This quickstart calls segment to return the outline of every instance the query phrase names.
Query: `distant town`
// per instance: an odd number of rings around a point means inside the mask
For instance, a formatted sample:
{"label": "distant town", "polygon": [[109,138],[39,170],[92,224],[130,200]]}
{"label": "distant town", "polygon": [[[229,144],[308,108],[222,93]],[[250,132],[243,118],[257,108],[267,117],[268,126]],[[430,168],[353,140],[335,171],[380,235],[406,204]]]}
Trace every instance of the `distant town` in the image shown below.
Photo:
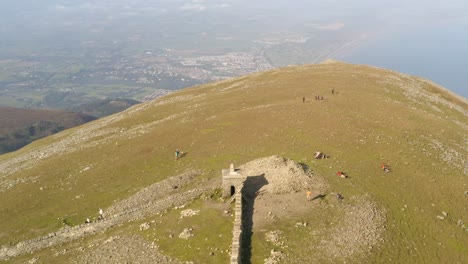
{"label": "distant town", "polygon": [[259,71],[272,69],[273,67],[263,56],[245,52],[231,52],[221,55],[211,55],[195,57],[186,57],[174,55],[170,51],[166,54],[154,54],[151,52],[146,52],[143,56],[132,61],[127,59],[123,59],[117,64],[112,66],[113,70],[102,72],[90,73],[88,77],[94,77],[102,74],[106,78],[119,78],[123,81],[129,81],[145,85],[152,85],[160,83],[165,79],[171,78],[172,81],[189,82],[204,82],[215,81]]}

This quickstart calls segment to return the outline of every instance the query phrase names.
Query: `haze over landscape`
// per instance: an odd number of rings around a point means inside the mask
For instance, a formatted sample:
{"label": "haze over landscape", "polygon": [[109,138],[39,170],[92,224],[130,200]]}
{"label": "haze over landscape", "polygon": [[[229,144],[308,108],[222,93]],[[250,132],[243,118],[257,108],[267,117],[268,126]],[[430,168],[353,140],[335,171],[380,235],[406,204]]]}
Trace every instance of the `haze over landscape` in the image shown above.
{"label": "haze over landscape", "polygon": [[96,263],[229,264],[334,263],[468,263],[468,83],[466,76],[468,37],[468,6],[461,0],[436,1],[306,0],[279,1],[215,0],[21,0],[0,2],[0,263]]}
{"label": "haze over landscape", "polygon": [[468,93],[468,84],[461,67],[467,62],[467,7],[462,0],[441,1],[370,1],[366,0],[344,1],[215,1],[193,0],[159,1],[125,1],[47,0],[43,1],[24,0],[15,2],[1,1],[0,8],[0,105],[33,108],[65,108],[101,98],[130,98],[144,101],[180,88],[292,64],[317,63],[329,58],[340,59],[354,63],[372,64],[428,78],[466,97]]}

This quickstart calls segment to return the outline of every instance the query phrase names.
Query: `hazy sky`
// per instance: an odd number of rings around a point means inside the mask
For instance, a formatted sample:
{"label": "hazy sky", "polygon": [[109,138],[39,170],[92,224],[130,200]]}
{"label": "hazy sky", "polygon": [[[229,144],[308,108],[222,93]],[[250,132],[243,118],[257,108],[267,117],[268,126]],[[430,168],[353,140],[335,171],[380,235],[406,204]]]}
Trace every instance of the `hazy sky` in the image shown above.
{"label": "hazy sky", "polygon": [[435,21],[443,19],[455,19],[459,17],[466,17],[466,4],[464,0],[448,0],[442,1],[426,0],[407,1],[399,0],[291,0],[286,1],[260,0],[251,1],[243,0],[162,0],[158,1],[144,0],[63,0],[20,0],[16,1],[0,1],[0,8],[1,20],[20,21],[31,24],[35,20],[29,20],[28,16],[40,17],[45,20],[56,17],[73,19],[77,17],[118,19],[128,17],[168,15],[189,16],[195,13],[201,14],[206,13],[216,13],[220,14],[231,13],[238,14],[240,18],[249,15],[268,15],[281,17],[287,21],[303,21],[321,19],[357,18],[364,19],[368,18],[383,21],[393,21],[398,24],[401,20],[414,22]]}

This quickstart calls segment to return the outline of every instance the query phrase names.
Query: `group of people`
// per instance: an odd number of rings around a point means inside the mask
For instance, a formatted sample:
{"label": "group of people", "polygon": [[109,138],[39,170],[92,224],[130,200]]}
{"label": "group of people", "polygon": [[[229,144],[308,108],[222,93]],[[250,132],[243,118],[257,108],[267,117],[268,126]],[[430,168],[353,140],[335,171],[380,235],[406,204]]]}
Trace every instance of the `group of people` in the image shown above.
{"label": "group of people", "polygon": [[[320,95],[316,95],[315,98],[316,101],[323,100],[324,100],[324,97]],[[306,102],[306,98],[304,96],[302,99],[303,103],[304,103]],[[333,89],[331,90],[332,94],[335,94],[335,90]]]}
{"label": "group of people", "polygon": [[[316,101],[323,100],[324,100],[324,97],[320,95],[316,95],[315,98]],[[335,90],[333,89],[332,88],[331,92],[334,96],[335,93]],[[302,100],[304,104],[306,100],[304,96],[302,99]]]}
{"label": "group of people", "polygon": [[338,170],[337,175],[342,178],[347,178],[348,177],[345,172],[339,171]]}
{"label": "group of people", "polygon": [[391,171],[389,166],[387,164],[383,163],[382,163],[381,167],[383,171],[388,173],[389,172]]}
{"label": "group of people", "polygon": [[[328,156],[321,152],[317,151],[314,154],[314,158],[317,159],[321,159],[328,158]],[[390,172],[391,172],[390,166],[384,163],[382,163],[381,166],[382,171],[387,173]],[[348,176],[345,172],[341,171],[337,171],[336,175],[342,178],[348,178]],[[311,201],[312,197],[312,193],[309,191],[308,190],[306,194],[307,198],[307,201]],[[344,198],[341,194],[337,193],[336,192],[336,196],[339,201],[343,200]]]}
{"label": "group of people", "polygon": [[[99,208],[99,215],[97,219],[98,220],[104,220],[103,209],[101,208]],[[85,221],[85,224],[90,224],[91,222],[91,221],[88,216]]]}
{"label": "group of people", "polygon": [[317,151],[314,153],[314,158],[317,159],[325,159],[329,157],[324,153]]}

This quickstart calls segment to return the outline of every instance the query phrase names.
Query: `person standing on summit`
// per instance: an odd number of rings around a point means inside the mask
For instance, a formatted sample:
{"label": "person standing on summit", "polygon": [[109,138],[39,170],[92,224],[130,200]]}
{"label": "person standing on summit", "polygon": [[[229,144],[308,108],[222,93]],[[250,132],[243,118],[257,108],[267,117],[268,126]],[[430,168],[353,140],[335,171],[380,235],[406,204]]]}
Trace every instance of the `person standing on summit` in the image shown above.
{"label": "person standing on summit", "polygon": [[178,160],[179,159],[180,151],[177,149],[176,148],[175,155],[175,160]]}

